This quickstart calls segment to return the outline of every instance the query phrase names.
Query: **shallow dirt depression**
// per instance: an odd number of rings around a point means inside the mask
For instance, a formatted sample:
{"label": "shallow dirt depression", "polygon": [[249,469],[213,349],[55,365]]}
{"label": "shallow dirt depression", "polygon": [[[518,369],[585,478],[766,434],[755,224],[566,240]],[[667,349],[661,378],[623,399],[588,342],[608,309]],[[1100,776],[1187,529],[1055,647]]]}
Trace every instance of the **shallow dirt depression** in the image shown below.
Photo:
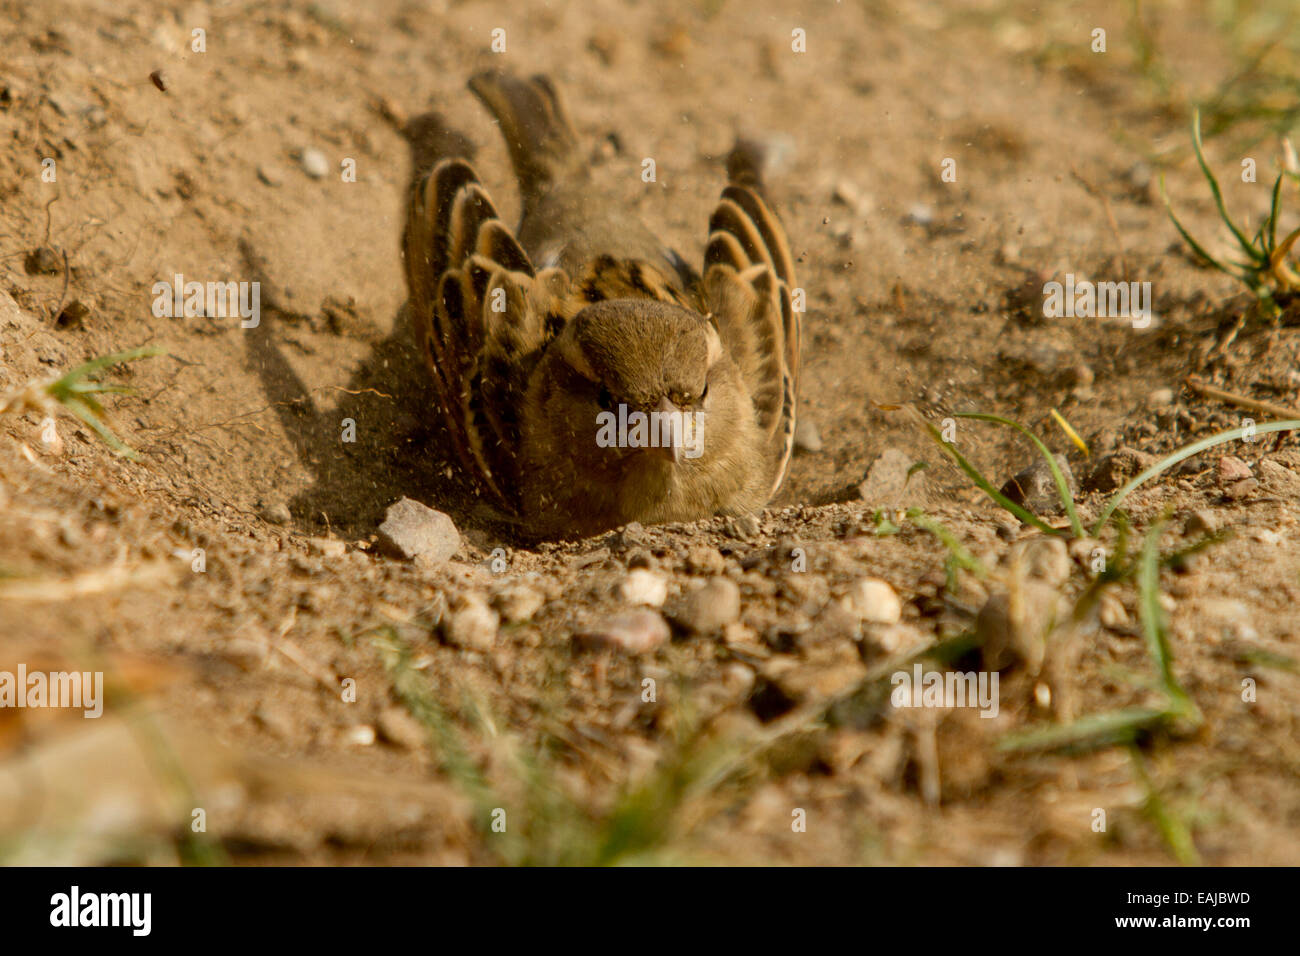
{"label": "shallow dirt depression", "polygon": [[[1145,482],[1096,530],[1115,489],[1177,448],[1247,424],[1299,418],[1296,311],[1281,287],[1269,310],[1240,281],[1200,262],[1172,225],[1159,190],[1210,255],[1242,259],[1197,165],[1190,126],[1195,107],[1229,215],[1253,237],[1282,173],[1276,237],[1300,227],[1290,132],[1297,119],[1297,16],[1285,0],[1252,4],[1225,20],[1213,4],[1030,3],[571,3],[520,11],[518,3],[0,3],[0,473],[0,694],[36,672],[103,674],[101,717],[70,706],[0,707],[0,860],[81,863],[314,863],[1285,864],[1300,860],[1298,681],[1300,458],[1295,432],[1259,432],[1201,451]],[[433,108],[474,144],[476,168],[511,224],[520,205],[499,131],[464,85],[486,67],[554,78],[592,161],[592,190],[624,204],[697,267],[737,133],[772,146],[768,194],[785,222],[804,293],[800,447],[781,495],[761,514],[529,544],[483,511],[452,464],[406,311],[400,242],[411,163],[410,120]],[[996,488],[1043,457],[1024,434],[963,412],[1014,418],[1069,464],[1080,529],[1073,528],[1046,470],[1024,479],[1036,527],[995,504],[946,453],[955,449]],[[147,347],[162,351],[97,370],[106,427],[139,457],[122,455],[44,384],[95,358]],[[378,529],[403,497],[454,521],[449,559],[408,561]],[[1049,283],[1133,282],[1148,315],[1055,314]],[[168,315],[175,280],[257,285],[257,326],[234,309]]]}

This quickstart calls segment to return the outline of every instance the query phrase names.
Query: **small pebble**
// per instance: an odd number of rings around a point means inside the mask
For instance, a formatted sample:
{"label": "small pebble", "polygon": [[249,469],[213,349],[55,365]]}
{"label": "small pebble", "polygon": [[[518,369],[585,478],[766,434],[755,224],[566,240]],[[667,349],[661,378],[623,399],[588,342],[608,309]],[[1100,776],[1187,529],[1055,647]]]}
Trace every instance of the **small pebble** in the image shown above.
{"label": "small pebble", "polygon": [[894,624],[900,620],[902,607],[901,602],[891,585],[887,582],[877,578],[863,578],[854,584],[842,603],[843,607],[865,622],[881,624]]}
{"label": "small pebble", "polygon": [[726,562],[723,556],[716,548],[705,545],[690,548],[686,557],[686,566],[688,571],[695,574],[711,576],[723,573],[726,568]]}
{"label": "small pebble", "polygon": [[359,724],[351,727],[346,731],[345,738],[348,743],[358,746],[370,746],[374,744],[376,739],[376,732],[373,726],[365,724]]}
{"label": "small pebble", "polygon": [[265,701],[257,705],[252,718],[262,727],[281,739],[292,740],[299,733],[297,716],[292,708],[279,701]]}
{"label": "small pebble", "polygon": [[752,668],[742,663],[731,663],[723,669],[723,680],[733,693],[743,696],[748,695],[755,683],[756,675]]}
{"label": "small pebble", "polygon": [[310,552],[326,558],[335,559],[343,557],[346,553],[346,543],[338,539],[317,537],[310,537],[308,543]]}
{"label": "small pebble", "polygon": [[758,536],[762,529],[761,523],[755,514],[745,514],[727,519],[724,529],[728,535],[734,539],[748,541]]}
{"label": "small pebble", "polygon": [[425,729],[406,709],[396,706],[389,706],[382,711],[377,721],[377,730],[381,739],[386,742],[404,749],[415,751],[422,749],[426,744],[428,735]]}
{"label": "small pebble", "polygon": [[1071,568],[1071,561],[1066,544],[1057,537],[1037,536],[1018,543],[1011,549],[1011,561],[1020,567],[1027,576],[1049,585],[1058,586],[1068,579]]}
{"label": "small pebble", "polygon": [[444,620],[443,633],[448,642],[456,646],[479,651],[491,650],[495,642],[499,625],[499,616],[479,594],[468,593],[460,596],[448,618]]}
{"label": "small pebble", "polygon": [[[1040,456],[1034,462],[1007,481],[1001,489],[1002,494],[1014,502],[1038,514],[1063,512],[1063,503],[1052,472],[1045,459]],[[1067,488],[1072,497],[1077,493],[1077,482],[1064,455],[1057,454],[1053,457],[1066,482]]]}
{"label": "small pebble", "polygon": [[1224,496],[1232,500],[1239,500],[1251,497],[1259,491],[1260,482],[1253,478],[1249,478],[1228,483],[1224,487]]}
{"label": "small pebble", "polygon": [[1112,630],[1119,630],[1127,627],[1129,620],[1127,612],[1120,600],[1113,595],[1105,592],[1100,599],[1098,609],[1099,620],[1102,625]]}
{"label": "small pebble", "polygon": [[54,275],[63,271],[63,260],[52,248],[42,246],[30,251],[25,258],[24,263],[25,271],[30,275]]}
{"label": "small pebble", "polygon": [[576,635],[578,642],[589,649],[598,650],[615,650],[630,654],[642,654],[651,651],[667,642],[670,636],[668,624],[658,612],[643,608],[617,614]]}
{"label": "small pebble", "polygon": [[929,205],[922,203],[914,203],[909,208],[906,215],[906,220],[923,226],[928,226],[934,221],[934,210]]}
{"label": "small pebble", "polygon": [[832,191],[832,199],[856,211],[860,206],[862,199],[861,193],[857,186],[848,180],[840,180],[835,185]]}
{"label": "small pebble", "polygon": [[1172,404],[1174,397],[1174,391],[1170,388],[1165,387],[1156,389],[1150,392],[1147,397],[1147,404],[1153,408],[1162,408]]}
{"label": "small pebble", "polygon": [[660,575],[652,571],[638,568],[630,571],[619,585],[619,594],[623,601],[629,604],[662,607],[667,597],[667,581]]}
{"label": "small pebble", "polygon": [[794,445],[796,450],[811,454],[819,453],[824,447],[817,425],[809,418],[800,416],[797,420],[794,435]]}
{"label": "small pebble", "polygon": [[1185,520],[1183,526],[1184,534],[1192,535],[1197,534],[1209,534],[1218,530],[1220,523],[1216,514],[1208,509],[1198,509],[1189,514]]}
{"label": "small pebble", "polygon": [[629,569],[642,568],[650,568],[654,566],[654,559],[651,552],[642,548],[636,548],[630,550],[625,554],[624,559],[626,564]]}
{"label": "small pebble", "polygon": [[1148,163],[1140,161],[1132,166],[1124,173],[1124,177],[1132,187],[1140,191],[1145,190],[1150,186],[1154,179],[1152,167]]}
{"label": "small pebble", "polygon": [[329,174],[329,162],[324,153],[317,148],[308,148],[302,152],[300,162],[304,171],[313,179],[322,179]]}
{"label": "small pebble", "polygon": [[992,592],[976,617],[975,632],[982,651],[984,667],[1000,671],[1017,664],[1023,665],[1035,675],[1041,668],[1045,656],[1048,633],[1062,616],[1061,597],[1054,587],[1035,581],[1022,581],[1013,594],[1006,590]]}
{"label": "small pebble", "polygon": [[909,647],[918,647],[926,641],[925,636],[916,628],[904,623],[899,623],[880,627],[868,628],[863,637],[867,644],[885,654],[892,654]]}
{"label": "small pebble", "polygon": [[264,504],[259,509],[259,514],[264,520],[277,525],[288,525],[292,520],[291,511],[283,501],[276,501]]}
{"label": "small pebble", "polygon": [[387,553],[394,557],[414,561],[428,567],[441,565],[451,558],[460,547],[460,535],[450,517],[408,498],[403,498],[387,509],[385,520],[378,528],[378,544]]}
{"label": "small pebble", "polygon": [[[1105,492],[1117,489],[1130,479],[1157,461],[1156,457],[1129,447],[1120,447],[1116,451],[1101,456],[1084,483],[1084,490]],[[1105,440],[1093,442],[1096,447],[1105,447]]]}
{"label": "small pebble", "polygon": [[1049,685],[1042,681],[1035,683],[1034,692],[1034,697],[1036,705],[1041,709],[1045,710],[1051,706],[1051,690]]}
{"label": "small pebble", "polygon": [[1258,463],[1257,468],[1260,480],[1269,491],[1294,497],[1300,497],[1300,475],[1273,459],[1265,458]]}
{"label": "small pebble", "polygon": [[1217,468],[1218,481],[1222,485],[1227,485],[1253,477],[1250,467],[1241,459],[1234,456],[1223,456],[1218,459]]}
{"label": "small pebble", "polygon": [[264,184],[268,186],[275,187],[282,185],[283,179],[279,171],[272,167],[265,165],[259,165],[256,169],[256,174],[259,180]]}
{"label": "small pebble", "polygon": [[639,522],[631,522],[609,536],[608,541],[611,548],[617,551],[627,551],[631,549],[644,547],[652,542],[651,536]]}
{"label": "small pebble", "polygon": [[492,597],[492,605],[498,612],[502,620],[509,624],[530,620],[545,603],[545,596],[536,590],[521,582],[512,582],[501,587]]}
{"label": "small pebble", "polygon": [[711,579],[703,586],[687,592],[678,600],[670,615],[673,621],[686,630],[695,634],[707,634],[722,630],[728,624],[739,618],[741,606],[739,587],[728,578],[716,577]]}
{"label": "small pebble", "polygon": [[897,448],[886,448],[872,463],[858,489],[859,497],[869,505],[880,507],[902,507],[925,502],[925,473],[921,471],[911,471],[916,459]]}

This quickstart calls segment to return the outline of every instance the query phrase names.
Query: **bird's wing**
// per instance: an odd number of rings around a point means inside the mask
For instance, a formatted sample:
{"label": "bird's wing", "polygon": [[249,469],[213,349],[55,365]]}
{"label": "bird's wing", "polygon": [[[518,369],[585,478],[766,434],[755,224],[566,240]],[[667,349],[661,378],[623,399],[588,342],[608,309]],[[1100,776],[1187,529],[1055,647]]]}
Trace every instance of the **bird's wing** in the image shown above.
{"label": "bird's wing", "polygon": [[770,461],[773,465],[771,495],[777,493],[787,474],[793,445],[800,356],[800,315],[792,308],[791,290],[795,285],[793,262],[782,225],[755,188],[734,181],[724,190],[709,222],[710,233],[704,257],[704,291],[723,342],[738,365],[750,391],[760,429],[767,435]]}
{"label": "bird's wing", "polygon": [[651,299],[697,311],[699,304],[689,292],[682,290],[674,274],[646,260],[637,258],[619,258],[609,255],[598,255],[588,260],[577,273],[570,292],[576,306],[581,307],[600,301],[623,299]]}
{"label": "bird's wing", "polygon": [[436,165],[412,191],[404,239],[405,265],[415,327],[433,377],[441,411],[460,461],[497,503],[517,513],[515,469],[520,436],[519,431],[528,374],[544,346],[568,318],[564,294],[571,283],[561,269],[535,270],[526,253],[500,218],[471,165],[461,159],[446,159]]}

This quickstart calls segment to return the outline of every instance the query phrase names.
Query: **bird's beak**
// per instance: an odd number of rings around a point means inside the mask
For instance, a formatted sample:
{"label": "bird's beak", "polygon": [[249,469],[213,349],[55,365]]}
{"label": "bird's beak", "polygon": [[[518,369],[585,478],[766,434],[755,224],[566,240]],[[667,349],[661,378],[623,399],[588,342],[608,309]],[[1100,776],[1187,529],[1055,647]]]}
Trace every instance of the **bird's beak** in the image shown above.
{"label": "bird's beak", "polygon": [[681,464],[685,445],[685,423],[680,409],[665,396],[660,399],[655,411],[668,417],[663,420],[671,422],[671,440],[667,443],[651,450],[675,465]]}

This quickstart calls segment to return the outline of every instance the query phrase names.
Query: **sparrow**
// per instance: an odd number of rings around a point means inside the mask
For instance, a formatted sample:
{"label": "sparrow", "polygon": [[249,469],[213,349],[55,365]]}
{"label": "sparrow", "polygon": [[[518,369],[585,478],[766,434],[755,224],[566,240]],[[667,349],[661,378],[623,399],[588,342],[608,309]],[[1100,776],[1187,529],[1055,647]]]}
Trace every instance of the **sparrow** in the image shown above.
{"label": "sparrow", "polygon": [[[728,182],[710,218],[701,271],[697,271],[629,212],[593,190],[589,165],[555,84],[545,75],[522,79],[503,71],[473,76],[468,87],[499,123],[522,198],[522,220],[513,232],[502,220],[462,147],[413,178],[402,243],[411,314],[455,455],[481,492],[501,512],[539,536],[587,536],[635,522],[650,524],[756,512],[779,490],[788,470],[793,443],[800,350],[800,315],[792,309],[793,263],[784,229],[764,198],[762,149],[741,139],[727,159]],[[466,144],[454,131],[442,140]]]}

